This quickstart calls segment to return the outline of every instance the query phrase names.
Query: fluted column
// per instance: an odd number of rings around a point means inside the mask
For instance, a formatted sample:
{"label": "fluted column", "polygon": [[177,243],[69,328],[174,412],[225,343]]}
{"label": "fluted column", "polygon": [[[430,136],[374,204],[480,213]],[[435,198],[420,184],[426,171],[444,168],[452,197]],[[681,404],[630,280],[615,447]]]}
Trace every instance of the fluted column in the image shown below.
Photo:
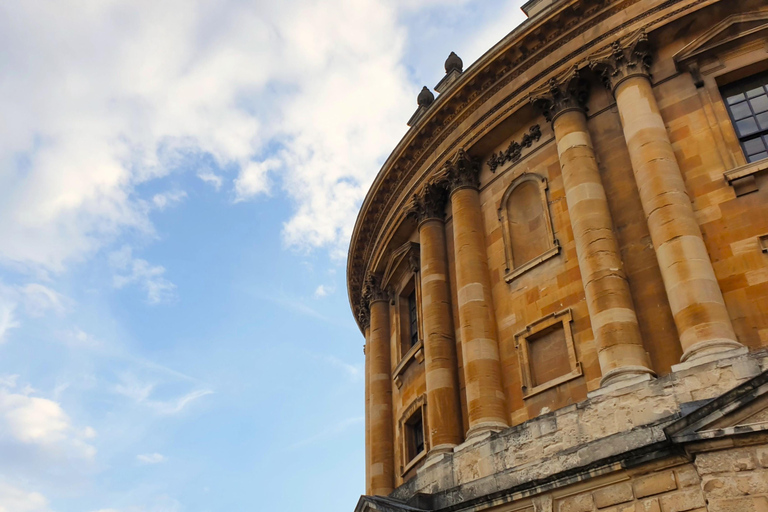
{"label": "fluted column", "polygon": [[414,210],[418,223],[420,251],[421,301],[422,324],[424,331],[424,354],[427,395],[427,411],[430,445],[430,456],[449,451],[463,440],[456,347],[451,309],[444,217],[447,192],[443,186],[431,184],[415,199]]}
{"label": "fluted column", "polygon": [[636,314],[614,230],[607,199],[600,175],[586,119],[586,105],[589,93],[589,85],[576,70],[559,79],[553,79],[544,89],[532,95],[532,102],[552,124],[555,135],[571,225],[592,328],[595,337],[602,376],[602,386],[653,374],[648,356],[643,345]]}
{"label": "fluted column", "polygon": [[454,161],[448,164],[447,169],[451,192],[450,198],[452,205],[458,308],[469,423],[468,437],[490,430],[499,430],[508,426],[505,395],[503,391],[496,321],[492,297],[481,208],[479,196],[479,163],[460,150]]}
{"label": "fluted column", "polygon": [[369,372],[369,412],[370,458],[368,495],[387,495],[394,490],[394,453],[391,367],[389,301],[386,293],[378,287],[378,281],[374,276],[370,276],[366,284],[365,294],[370,308],[370,331],[367,357]]}
{"label": "fluted column", "polygon": [[646,35],[640,32],[624,45],[616,43],[606,52],[591,59],[590,67],[599,73],[615,97],[640,196],[665,287],[684,353],[681,361],[692,360],[708,355],[741,347],[737,340],[679,167],[654,95],[650,80],[651,51]]}

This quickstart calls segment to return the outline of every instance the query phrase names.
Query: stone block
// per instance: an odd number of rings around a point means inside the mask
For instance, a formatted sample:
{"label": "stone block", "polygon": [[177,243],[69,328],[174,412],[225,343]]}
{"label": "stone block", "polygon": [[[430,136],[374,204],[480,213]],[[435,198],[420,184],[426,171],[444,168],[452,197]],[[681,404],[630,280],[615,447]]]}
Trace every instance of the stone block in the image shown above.
{"label": "stone block", "polygon": [[699,485],[701,480],[699,476],[694,467],[690,466],[686,466],[675,470],[675,473],[677,477],[677,481],[680,488],[690,487]]}
{"label": "stone block", "polygon": [[633,499],[632,485],[626,481],[597,490],[593,494],[595,505],[600,509],[614,505],[625,503]]}
{"label": "stone block", "polygon": [[591,493],[586,493],[567,497],[557,503],[557,512],[592,512],[594,509],[594,502]]}
{"label": "stone block", "polygon": [[677,489],[677,485],[673,471],[668,471],[661,473],[656,473],[638,478],[634,483],[635,497],[641,498],[670,491]]}
{"label": "stone block", "polygon": [[695,463],[700,475],[716,473],[745,471],[754,469],[756,465],[752,451],[746,448],[722,451],[698,454]]}
{"label": "stone block", "polygon": [[635,512],[661,512],[659,501],[657,498],[652,498],[650,499],[643,500],[635,503]]}
{"label": "stone block", "polygon": [[768,498],[762,496],[760,497],[747,497],[722,500],[712,500],[709,504],[708,508],[709,512],[768,512]]}
{"label": "stone block", "polygon": [[706,507],[706,503],[700,489],[693,489],[663,496],[659,498],[662,512],[684,512]]}

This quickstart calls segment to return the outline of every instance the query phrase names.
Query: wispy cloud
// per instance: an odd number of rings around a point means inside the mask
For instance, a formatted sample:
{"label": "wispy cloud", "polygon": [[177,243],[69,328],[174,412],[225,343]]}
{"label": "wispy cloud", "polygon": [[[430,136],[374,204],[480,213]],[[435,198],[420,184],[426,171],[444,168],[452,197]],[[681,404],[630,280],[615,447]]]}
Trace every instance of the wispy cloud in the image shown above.
{"label": "wispy cloud", "polygon": [[157,453],[152,453],[150,454],[141,454],[136,457],[138,461],[144,464],[151,465],[158,464],[166,461],[168,459],[164,455]]}
{"label": "wispy cloud", "polygon": [[319,285],[316,289],[314,293],[315,298],[320,298],[325,297],[331,294],[335,291],[335,288],[331,286],[321,285]]}
{"label": "wispy cloud", "polygon": [[49,512],[49,503],[46,497],[39,492],[29,491],[18,486],[13,485],[5,481],[0,480],[0,512]]}
{"label": "wispy cloud", "polygon": [[152,266],[145,259],[133,258],[130,246],[123,246],[120,250],[112,252],[109,257],[110,263],[117,272],[113,279],[114,288],[120,289],[132,283],[136,283],[147,292],[147,303],[154,304],[172,301],[176,296],[176,285],[163,277],[165,273],[165,268],[161,266]]}
{"label": "wispy cloud", "polygon": [[215,191],[219,191],[223,183],[223,178],[212,171],[208,169],[198,171],[197,176],[200,179],[204,182],[214,187]]}
{"label": "wispy cloud", "polygon": [[113,387],[114,392],[130,399],[136,403],[147,407],[162,415],[170,415],[178,413],[185,409],[191,403],[203,397],[214,393],[211,389],[199,389],[191,391],[179,397],[168,399],[162,399],[152,398],[157,388],[157,383],[143,381],[139,379],[134,375],[130,373],[125,373],[120,377],[121,382]]}
{"label": "wispy cloud", "polygon": [[155,207],[160,210],[163,210],[167,207],[178,203],[187,197],[187,193],[185,191],[177,190],[167,192],[158,194],[155,194],[152,198],[152,202]]}

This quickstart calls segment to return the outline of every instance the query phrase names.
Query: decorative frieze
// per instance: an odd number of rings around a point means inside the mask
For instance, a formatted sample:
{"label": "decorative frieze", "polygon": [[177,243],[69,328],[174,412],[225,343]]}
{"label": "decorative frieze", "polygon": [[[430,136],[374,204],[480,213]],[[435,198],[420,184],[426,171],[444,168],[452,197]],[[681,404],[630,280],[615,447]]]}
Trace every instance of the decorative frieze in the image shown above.
{"label": "decorative frieze", "polygon": [[651,76],[650,70],[652,63],[652,48],[645,31],[640,31],[624,42],[616,41],[607,49],[589,58],[589,66],[601,79],[608,90],[614,92],[620,83],[632,76]]}
{"label": "decorative frieze", "polygon": [[501,151],[497,153],[493,153],[489,158],[487,162],[491,171],[495,173],[496,169],[508,162],[517,162],[522,156],[522,152],[523,148],[530,148],[534,142],[538,142],[541,137],[540,125],[531,126],[528,133],[524,134],[520,142],[512,141],[505,151]]}
{"label": "decorative frieze", "polygon": [[446,163],[445,168],[445,173],[451,192],[461,188],[470,188],[479,189],[480,184],[479,175],[481,164],[480,160],[469,156],[464,149],[459,149],[456,156],[453,160]]}
{"label": "decorative frieze", "polygon": [[589,82],[582,77],[580,69],[574,68],[560,77],[552,78],[545,86],[531,94],[530,99],[532,104],[545,118],[551,124],[557,116],[569,110],[580,110],[586,113],[590,90]]}

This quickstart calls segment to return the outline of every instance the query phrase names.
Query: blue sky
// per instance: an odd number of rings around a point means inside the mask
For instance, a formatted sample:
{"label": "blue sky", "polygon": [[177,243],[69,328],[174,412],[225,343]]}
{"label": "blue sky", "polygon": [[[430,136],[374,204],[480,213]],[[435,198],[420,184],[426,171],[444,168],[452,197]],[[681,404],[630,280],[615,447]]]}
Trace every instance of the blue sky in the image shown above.
{"label": "blue sky", "polygon": [[193,512],[228,510],[351,510],[364,489],[363,340],[349,310],[345,285],[346,250],[357,209],[382,162],[403,134],[422,85],[434,86],[443,75],[442,63],[455,50],[468,65],[523,20],[519,0],[322,0],[259,1],[141,0],[13,0],[0,4],[0,192],[0,456],[0,512]]}

